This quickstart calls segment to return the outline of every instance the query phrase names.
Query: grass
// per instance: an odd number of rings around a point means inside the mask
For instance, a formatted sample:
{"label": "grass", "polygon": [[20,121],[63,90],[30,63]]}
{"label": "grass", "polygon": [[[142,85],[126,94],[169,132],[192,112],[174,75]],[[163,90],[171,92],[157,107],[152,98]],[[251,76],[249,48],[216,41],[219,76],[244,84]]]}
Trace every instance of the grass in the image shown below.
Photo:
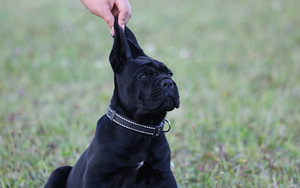
{"label": "grass", "polygon": [[[235,1],[231,0],[225,2],[220,0],[206,1],[149,1],[131,1],[133,16],[128,26],[136,33],[137,37],[147,54],[166,63],[174,72],[174,78],[179,86],[181,98],[181,108],[168,114],[168,118],[173,124],[171,132],[167,134],[172,151],[173,170],[180,187],[270,187],[275,188],[286,187],[295,188],[300,186],[300,52],[300,27],[299,10],[300,2],[296,0]],[[103,20],[89,13],[79,1],[43,1],[33,0],[29,2],[4,1],[0,8],[0,187],[42,187],[52,170],[61,165],[73,165],[91,141],[93,137],[97,120],[106,112],[113,89],[113,78],[108,58],[112,43],[109,29]]]}

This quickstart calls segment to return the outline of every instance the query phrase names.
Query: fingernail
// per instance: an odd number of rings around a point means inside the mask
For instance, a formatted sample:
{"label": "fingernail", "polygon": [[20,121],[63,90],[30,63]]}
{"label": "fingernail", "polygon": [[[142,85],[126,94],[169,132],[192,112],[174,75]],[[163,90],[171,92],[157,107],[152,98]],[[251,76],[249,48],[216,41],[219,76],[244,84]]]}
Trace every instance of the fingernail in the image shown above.
{"label": "fingernail", "polygon": [[114,27],[112,27],[111,30],[111,36],[113,39],[115,32],[114,31]]}
{"label": "fingernail", "polygon": [[121,27],[124,31],[125,29],[125,25],[123,24],[122,23]]}

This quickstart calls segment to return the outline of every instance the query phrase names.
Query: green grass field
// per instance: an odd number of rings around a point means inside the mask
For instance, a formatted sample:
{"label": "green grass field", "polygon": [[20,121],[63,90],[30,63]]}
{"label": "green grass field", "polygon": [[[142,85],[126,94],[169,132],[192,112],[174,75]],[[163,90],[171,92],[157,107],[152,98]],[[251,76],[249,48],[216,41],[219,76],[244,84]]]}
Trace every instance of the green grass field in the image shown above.
{"label": "green grass field", "polygon": [[[236,187],[295,188],[300,187],[300,21],[299,13],[300,0],[258,0],[246,1],[230,0],[226,1],[216,0],[209,1],[199,0],[171,0],[161,1],[131,0],[133,15],[128,25],[135,33],[142,47],[148,55],[164,62],[173,70],[181,96],[181,107],[169,113],[168,118],[172,123],[172,130],[167,134],[172,151],[173,171],[180,187],[215,187],[219,188]],[[43,187],[50,173],[57,167],[63,165],[74,165],[78,158],[90,143],[94,135],[97,120],[106,112],[113,89],[113,75],[108,59],[113,41],[110,37],[110,30],[104,21],[88,12],[80,1],[47,1],[33,0],[31,1],[3,1],[0,6],[0,177],[0,187],[6,188],[33,187]]]}

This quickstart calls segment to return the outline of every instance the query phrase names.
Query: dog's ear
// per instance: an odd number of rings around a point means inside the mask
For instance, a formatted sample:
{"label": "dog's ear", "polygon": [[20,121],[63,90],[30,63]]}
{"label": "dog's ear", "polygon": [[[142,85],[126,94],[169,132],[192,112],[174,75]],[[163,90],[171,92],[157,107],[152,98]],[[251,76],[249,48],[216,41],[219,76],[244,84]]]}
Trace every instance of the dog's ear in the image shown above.
{"label": "dog's ear", "polygon": [[131,57],[132,55],[133,59],[137,58],[139,56],[146,56],[142,49],[139,45],[135,36],[131,30],[127,27],[125,27],[125,35],[127,39],[131,52]]}
{"label": "dog's ear", "polygon": [[109,57],[110,63],[114,72],[117,73],[121,72],[126,64],[132,61],[131,51],[125,35],[125,34],[120,26],[119,27],[118,21],[118,17],[115,18],[114,27],[114,31],[115,31],[113,47],[112,49]]}

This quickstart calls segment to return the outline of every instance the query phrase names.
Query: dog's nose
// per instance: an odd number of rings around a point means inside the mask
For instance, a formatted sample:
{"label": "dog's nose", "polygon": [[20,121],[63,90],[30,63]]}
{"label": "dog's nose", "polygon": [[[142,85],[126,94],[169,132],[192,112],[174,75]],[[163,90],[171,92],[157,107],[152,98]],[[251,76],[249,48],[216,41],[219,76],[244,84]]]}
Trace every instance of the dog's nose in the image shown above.
{"label": "dog's nose", "polygon": [[162,79],[161,86],[163,88],[172,88],[174,85],[173,81],[170,79],[164,79],[163,81]]}

